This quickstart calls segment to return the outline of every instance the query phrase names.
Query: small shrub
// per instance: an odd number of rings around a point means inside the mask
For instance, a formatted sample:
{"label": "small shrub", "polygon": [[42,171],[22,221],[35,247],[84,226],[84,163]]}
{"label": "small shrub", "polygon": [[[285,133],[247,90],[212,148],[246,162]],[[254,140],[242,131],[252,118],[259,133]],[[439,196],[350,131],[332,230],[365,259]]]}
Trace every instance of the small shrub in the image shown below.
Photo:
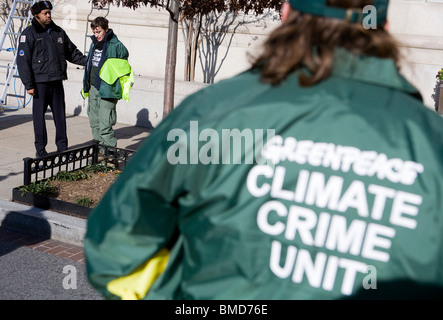
{"label": "small shrub", "polygon": [[87,197],[80,197],[76,199],[75,203],[86,207],[92,207],[93,203],[93,200]]}
{"label": "small shrub", "polygon": [[45,195],[50,195],[54,194],[58,191],[57,187],[53,186],[49,180],[45,180],[37,182],[35,181],[25,186],[20,186],[18,189],[24,193],[38,194]]}
{"label": "small shrub", "polygon": [[90,173],[88,172],[97,173],[106,173],[115,170],[115,168],[107,166],[108,165],[98,164],[92,164],[94,165],[90,165],[85,168],[84,171]]}
{"label": "small shrub", "polygon": [[86,172],[82,170],[75,170],[77,171],[65,172],[67,171],[62,171],[58,172],[54,179],[58,181],[77,181],[87,179],[92,177]]}

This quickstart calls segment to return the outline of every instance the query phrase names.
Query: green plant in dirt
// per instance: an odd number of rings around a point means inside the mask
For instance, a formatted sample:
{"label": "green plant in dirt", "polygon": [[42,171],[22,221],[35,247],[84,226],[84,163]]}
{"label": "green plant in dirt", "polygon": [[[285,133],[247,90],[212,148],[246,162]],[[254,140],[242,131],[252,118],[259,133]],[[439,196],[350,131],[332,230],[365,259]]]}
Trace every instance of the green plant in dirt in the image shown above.
{"label": "green plant in dirt", "polygon": [[83,197],[78,197],[75,201],[76,204],[81,205],[87,207],[92,207],[93,203],[94,203],[93,200],[87,197],[85,197],[81,196]]}
{"label": "green plant in dirt", "polygon": [[101,164],[92,164],[94,165],[90,165],[85,168],[84,171],[90,173],[88,172],[97,173],[105,173],[110,172],[116,170],[114,169],[116,168]]}
{"label": "green plant in dirt", "polygon": [[18,189],[23,192],[22,195],[25,193],[37,194],[44,195],[51,195],[57,193],[58,189],[57,187],[53,186],[49,180],[44,180],[42,181],[35,181],[29,184],[30,185],[20,186]]}
{"label": "green plant in dirt", "polygon": [[57,181],[66,181],[64,182],[71,181],[78,181],[88,179],[92,177],[86,172],[82,170],[77,170],[75,171],[68,172],[66,171],[62,171],[58,172],[56,176],[53,178]]}
{"label": "green plant in dirt", "polygon": [[436,78],[437,80],[442,81],[443,81],[443,68],[441,68],[437,73]]}
{"label": "green plant in dirt", "polygon": [[111,167],[101,164],[96,164],[92,165],[89,165],[83,169],[68,172],[66,171],[62,171],[58,172],[54,179],[58,181],[63,181],[67,182],[74,181],[78,181],[88,179],[92,177],[88,174],[91,173],[105,173],[116,170],[114,169],[116,168]]}

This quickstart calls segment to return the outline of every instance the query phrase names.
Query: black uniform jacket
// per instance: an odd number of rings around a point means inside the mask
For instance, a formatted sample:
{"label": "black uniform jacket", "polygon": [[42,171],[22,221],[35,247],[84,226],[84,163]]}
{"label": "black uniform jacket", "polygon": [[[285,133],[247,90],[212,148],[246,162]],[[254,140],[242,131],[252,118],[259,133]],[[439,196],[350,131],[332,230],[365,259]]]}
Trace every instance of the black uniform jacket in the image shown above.
{"label": "black uniform jacket", "polygon": [[86,66],[86,57],[71,41],[65,31],[53,22],[46,29],[34,18],[30,26],[25,29],[21,35],[18,50],[17,64],[20,77],[24,85],[27,90],[35,88],[35,83],[49,82],[52,81],[67,80],[67,61],[79,65]]}

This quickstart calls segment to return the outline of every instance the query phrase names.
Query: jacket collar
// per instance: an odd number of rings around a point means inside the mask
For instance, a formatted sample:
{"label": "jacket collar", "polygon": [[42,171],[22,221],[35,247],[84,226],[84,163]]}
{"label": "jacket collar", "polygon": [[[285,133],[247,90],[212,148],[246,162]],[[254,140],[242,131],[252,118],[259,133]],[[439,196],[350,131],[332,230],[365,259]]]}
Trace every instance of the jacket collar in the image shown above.
{"label": "jacket collar", "polygon": [[54,29],[58,31],[61,29],[52,21],[47,28],[45,28],[39,23],[35,17],[32,20],[31,24],[35,29],[37,33],[40,33],[47,32],[48,29]]}
{"label": "jacket collar", "polygon": [[412,85],[400,74],[395,62],[391,59],[385,59],[372,56],[358,55],[352,53],[344,49],[340,48],[336,50],[335,64],[331,75],[353,79],[360,81],[397,89],[408,93],[421,98],[419,91]]}

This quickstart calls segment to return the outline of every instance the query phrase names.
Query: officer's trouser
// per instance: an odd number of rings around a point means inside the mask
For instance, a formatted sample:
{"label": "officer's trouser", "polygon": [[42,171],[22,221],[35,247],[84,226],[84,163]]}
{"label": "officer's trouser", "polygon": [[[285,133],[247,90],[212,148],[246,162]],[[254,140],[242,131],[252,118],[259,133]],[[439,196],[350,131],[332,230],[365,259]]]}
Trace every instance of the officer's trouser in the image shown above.
{"label": "officer's trouser", "polygon": [[117,116],[116,113],[116,105],[118,101],[117,99],[103,99],[99,97],[99,91],[95,87],[91,86],[89,93],[88,105],[87,112],[93,137],[99,144],[113,147],[117,147],[117,141],[113,127],[116,123]]}
{"label": "officer's trouser", "polygon": [[37,83],[36,86],[36,93],[33,98],[33,119],[35,143],[36,152],[44,151],[48,141],[45,117],[45,113],[50,106],[56,130],[55,141],[58,151],[63,151],[67,149],[68,145],[66,121],[66,110],[64,89],[62,81],[53,81],[55,82]]}

